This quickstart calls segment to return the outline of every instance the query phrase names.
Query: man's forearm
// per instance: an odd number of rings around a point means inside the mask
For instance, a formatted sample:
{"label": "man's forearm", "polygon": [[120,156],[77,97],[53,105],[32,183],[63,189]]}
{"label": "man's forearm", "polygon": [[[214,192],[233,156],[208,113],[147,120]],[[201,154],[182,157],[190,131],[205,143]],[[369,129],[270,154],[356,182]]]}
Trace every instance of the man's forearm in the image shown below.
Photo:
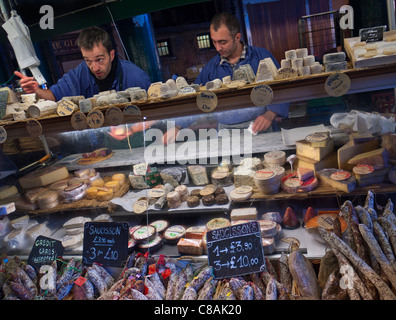
{"label": "man's forearm", "polygon": [[56,101],[56,99],[51,90],[47,89],[43,89],[39,88],[35,91],[39,98],[42,99]]}

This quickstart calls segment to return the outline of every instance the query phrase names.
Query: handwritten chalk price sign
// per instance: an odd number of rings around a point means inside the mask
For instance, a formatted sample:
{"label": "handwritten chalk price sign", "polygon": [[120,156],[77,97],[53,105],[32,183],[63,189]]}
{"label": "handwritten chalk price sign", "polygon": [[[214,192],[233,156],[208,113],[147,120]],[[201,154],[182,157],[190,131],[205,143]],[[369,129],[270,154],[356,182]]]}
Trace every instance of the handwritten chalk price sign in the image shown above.
{"label": "handwritten chalk price sign", "polygon": [[335,97],[339,97],[348,93],[349,90],[351,85],[351,81],[349,77],[344,73],[342,73],[336,72],[328,77],[325,82],[325,89],[327,93],[331,96]]}
{"label": "handwritten chalk price sign", "polygon": [[0,126],[0,144],[3,144],[7,139],[7,133],[5,129],[3,128],[5,127]]}
{"label": "handwritten chalk price sign", "polygon": [[267,85],[263,84],[254,87],[251,92],[250,96],[251,100],[255,106],[265,106],[270,105],[273,99],[273,91],[271,87]]}
{"label": "handwritten chalk price sign", "polygon": [[218,99],[216,94],[214,92],[208,91],[202,91],[197,95],[196,102],[199,109],[204,112],[211,112],[216,109],[218,103]]}
{"label": "handwritten chalk price sign", "polygon": [[51,264],[54,260],[63,255],[64,249],[61,241],[39,235],[35,240],[29,256],[28,261],[27,259],[28,264],[38,268],[42,265]]}
{"label": "handwritten chalk price sign", "polygon": [[120,267],[126,261],[128,252],[128,233],[129,227],[127,223],[107,222],[88,222],[84,224],[83,257],[82,260],[84,264],[89,265],[95,262],[107,266],[115,266]]}
{"label": "handwritten chalk price sign", "polygon": [[261,235],[260,226],[257,221],[253,221],[228,227],[212,230],[207,232],[207,242],[208,264],[213,267],[214,277],[217,279],[231,277],[264,271],[265,269],[265,262],[263,248],[261,240]]}

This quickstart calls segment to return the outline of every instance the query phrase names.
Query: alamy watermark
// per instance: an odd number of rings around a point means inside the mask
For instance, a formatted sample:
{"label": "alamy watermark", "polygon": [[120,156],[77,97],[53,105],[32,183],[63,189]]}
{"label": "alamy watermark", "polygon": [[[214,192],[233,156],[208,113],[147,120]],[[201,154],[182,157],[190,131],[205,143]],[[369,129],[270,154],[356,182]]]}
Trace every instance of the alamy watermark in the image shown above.
{"label": "alamy watermark", "polygon": [[[246,129],[200,129],[195,131],[191,129],[181,129],[177,135],[175,143],[165,145],[162,140],[163,136],[163,132],[155,128],[147,129],[144,136],[144,142],[152,142],[144,149],[144,158],[146,162],[161,164],[198,164],[218,164],[222,162],[236,163],[240,163],[243,159],[252,157],[253,151],[253,143],[252,134]],[[174,121],[167,121],[167,132],[171,131],[174,127]]]}

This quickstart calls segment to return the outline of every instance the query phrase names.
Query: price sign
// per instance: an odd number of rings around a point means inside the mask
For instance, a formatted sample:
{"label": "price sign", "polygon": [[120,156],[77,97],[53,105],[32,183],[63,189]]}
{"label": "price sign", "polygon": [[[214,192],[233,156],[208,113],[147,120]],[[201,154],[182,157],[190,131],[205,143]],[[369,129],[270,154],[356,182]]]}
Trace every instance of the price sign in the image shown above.
{"label": "price sign", "polygon": [[349,90],[351,85],[351,83],[350,79],[346,74],[337,72],[328,77],[325,82],[325,89],[327,93],[331,96],[335,97],[339,97],[346,94]]}
{"label": "price sign", "polygon": [[265,270],[265,261],[261,238],[260,224],[256,221],[225,227],[207,232],[207,242],[208,262],[213,268],[215,279],[231,277],[252,273],[261,272]]}
{"label": "price sign", "polygon": [[254,105],[259,106],[266,106],[270,104],[272,102],[273,98],[273,91],[270,86],[263,84],[262,85],[258,85],[252,89],[250,97]]}
{"label": "price sign", "polygon": [[54,260],[63,255],[64,249],[61,241],[39,235],[35,240],[32,248],[27,262],[34,267],[38,268],[43,265],[51,264]]}
{"label": "price sign", "polygon": [[3,144],[7,139],[7,133],[5,129],[3,128],[5,127],[0,126],[0,144]]}
{"label": "price sign", "polygon": [[218,101],[217,95],[213,92],[209,91],[203,91],[198,94],[196,100],[197,105],[200,110],[204,112],[212,112],[217,107]]}
{"label": "price sign", "polygon": [[27,120],[26,127],[27,131],[31,137],[39,137],[41,134],[42,136],[42,127],[40,123],[36,120],[32,119],[28,121]]}
{"label": "price sign", "polygon": [[102,126],[104,122],[104,117],[103,113],[99,110],[93,110],[89,112],[87,116],[87,123],[90,128],[95,129],[102,127]]}
{"label": "price sign", "polygon": [[83,130],[87,128],[87,119],[85,115],[85,114],[80,111],[76,111],[71,117],[71,123],[72,127],[76,130]]}
{"label": "price sign", "polygon": [[117,126],[121,124],[123,120],[123,112],[117,107],[110,107],[106,112],[106,119],[109,125],[113,126]]}
{"label": "price sign", "polygon": [[383,39],[384,32],[386,27],[384,26],[379,26],[375,27],[369,28],[364,28],[359,30],[359,34],[361,38],[361,41],[369,42],[373,42],[382,41]]}
{"label": "price sign", "polygon": [[123,114],[124,116],[135,115],[141,115],[141,111],[140,108],[134,105],[127,105],[123,110]]}
{"label": "price sign", "polygon": [[120,267],[126,261],[128,252],[128,233],[129,227],[127,223],[105,222],[88,222],[84,224],[83,258],[83,263],[89,265],[96,262],[105,266],[113,266]]}

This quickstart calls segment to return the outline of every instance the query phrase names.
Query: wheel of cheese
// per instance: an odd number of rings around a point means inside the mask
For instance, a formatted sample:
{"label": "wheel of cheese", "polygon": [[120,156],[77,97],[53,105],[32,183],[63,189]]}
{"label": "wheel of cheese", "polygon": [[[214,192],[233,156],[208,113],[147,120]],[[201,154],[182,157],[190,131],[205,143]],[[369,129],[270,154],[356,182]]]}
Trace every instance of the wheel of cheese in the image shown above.
{"label": "wheel of cheese", "polygon": [[164,185],[158,185],[149,190],[148,194],[150,198],[158,199],[164,195],[165,195],[165,189]]}
{"label": "wheel of cheese", "polygon": [[83,241],[83,233],[79,233],[81,234],[73,235],[67,235],[61,238],[62,246],[67,250],[69,250],[74,249],[81,245]]}
{"label": "wheel of cheese", "polygon": [[63,180],[63,181],[56,182],[50,185],[49,189],[58,192],[60,194],[64,189],[68,187],[68,185],[67,181]]}
{"label": "wheel of cheese", "polygon": [[167,242],[172,243],[176,243],[184,236],[186,232],[186,228],[184,226],[180,225],[173,225],[166,229],[163,235],[164,238]]}
{"label": "wheel of cheese", "polygon": [[218,205],[224,205],[228,203],[229,201],[229,199],[227,195],[225,194],[219,194],[215,196],[215,204]]}
{"label": "wheel of cheese", "polygon": [[45,210],[51,209],[55,207],[59,204],[59,196],[58,192],[50,190],[39,195],[38,200],[37,198],[37,203],[40,209]]}
{"label": "wheel of cheese", "polygon": [[188,196],[187,199],[187,206],[190,207],[197,207],[200,203],[200,198],[197,196]]}
{"label": "wheel of cheese", "polygon": [[172,202],[179,201],[180,201],[180,195],[179,193],[175,191],[172,191],[167,194],[167,200]]}
{"label": "wheel of cheese", "polygon": [[104,188],[105,187],[109,188],[113,190],[113,193],[115,193],[120,189],[120,185],[118,181],[116,181],[112,180],[107,182],[104,184]]}
{"label": "wheel of cheese", "polygon": [[264,214],[263,214],[261,218],[263,220],[270,220],[275,222],[279,224],[282,222],[282,218],[279,212],[268,212]]}
{"label": "wheel of cheese", "polygon": [[269,220],[259,220],[260,228],[262,236],[263,237],[273,237],[277,234],[278,230],[277,227],[277,223],[273,221]]}
{"label": "wheel of cheese", "polygon": [[175,190],[175,191],[179,193],[180,196],[183,196],[188,194],[188,190],[187,186],[183,185],[180,185],[176,187]]}
{"label": "wheel of cheese", "polygon": [[311,191],[317,187],[318,183],[318,179],[314,176],[304,181],[303,181],[298,178],[296,173],[290,173],[282,178],[281,181],[281,185],[282,189],[288,193],[308,192]]}
{"label": "wheel of cheese", "polygon": [[26,191],[25,194],[25,198],[31,203],[35,203],[39,195],[49,190],[47,189],[49,188],[41,187],[37,187],[39,188],[34,188]]}
{"label": "wheel of cheese", "polygon": [[120,185],[120,186],[124,184],[126,182],[126,178],[125,174],[119,173],[112,175],[112,180],[117,181]]}
{"label": "wheel of cheese", "polygon": [[210,195],[206,195],[202,197],[202,202],[204,206],[211,206],[215,204],[215,198],[212,194]]}
{"label": "wheel of cheese", "polygon": [[262,237],[262,243],[264,254],[270,255],[270,254],[274,253],[275,249],[275,241],[273,237]]}
{"label": "wheel of cheese", "polygon": [[62,191],[61,195],[65,198],[70,198],[78,196],[85,192],[85,191],[87,187],[85,183],[81,182],[78,183],[70,185]]}
{"label": "wheel of cheese", "polygon": [[273,150],[264,154],[264,161],[269,165],[277,165],[282,166],[285,164],[286,158],[286,154],[284,151],[278,150]]}
{"label": "wheel of cheese", "polygon": [[261,192],[267,194],[273,194],[278,192],[280,187],[280,178],[277,173],[273,170],[268,168],[266,168],[256,172],[254,175],[254,181],[256,186],[259,190]]}
{"label": "wheel of cheese", "polygon": [[136,229],[132,234],[132,238],[138,242],[139,243],[152,240],[157,234],[156,228],[154,226],[150,225],[146,226],[143,226]]}
{"label": "wheel of cheese", "polygon": [[182,202],[180,201],[182,200],[170,201],[168,199],[167,204],[170,209],[175,209],[180,207]]}
{"label": "wheel of cheese", "polygon": [[241,201],[249,199],[252,194],[253,188],[250,186],[241,186],[235,189],[230,192],[230,198],[234,201]]}
{"label": "wheel of cheese", "polygon": [[201,197],[209,196],[214,194],[215,190],[215,188],[209,187],[204,187],[200,192]]}
{"label": "wheel of cheese", "polygon": [[100,190],[96,187],[91,187],[86,190],[86,194],[85,195],[86,199],[90,199],[91,200],[96,198],[99,191]]}
{"label": "wheel of cheese", "polygon": [[169,227],[169,222],[166,220],[156,220],[149,224],[155,227],[157,232],[160,233],[161,233]]}
{"label": "wheel of cheese", "polygon": [[91,187],[104,187],[105,183],[103,179],[99,178],[91,182]]}
{"label": "wheel of cheese", "polygon": [[153,239],[141,243],[137,243],[137,245],[140,251],[147,252],[147,251],[152,252],[154,252],[162,247],[163,243],[163,239],[160,234],[159,236],[158,233]]}
{"label": "wheel of cheese", "polygon": [[211,220],[206,224],[207,230],[209,230],[209,231],[221,228],[227,227],[231,225],[230,220],[229,220],[225,218],[215,218]]}
{"label": "wheel of cheese", "polygon": [[107,201],[112,199],[113,197],[113,190],[109,188],[103,187],[98,187],[98,192],[96,198],[99,201]]}
{"label": "wheel of cheese", "polygon": [[137,200],[136,200],[133,206],[133,211],[138,214],[145,212],[147,212],[146,211],[148,207],[148,203],[147,199],[139,199]]}

